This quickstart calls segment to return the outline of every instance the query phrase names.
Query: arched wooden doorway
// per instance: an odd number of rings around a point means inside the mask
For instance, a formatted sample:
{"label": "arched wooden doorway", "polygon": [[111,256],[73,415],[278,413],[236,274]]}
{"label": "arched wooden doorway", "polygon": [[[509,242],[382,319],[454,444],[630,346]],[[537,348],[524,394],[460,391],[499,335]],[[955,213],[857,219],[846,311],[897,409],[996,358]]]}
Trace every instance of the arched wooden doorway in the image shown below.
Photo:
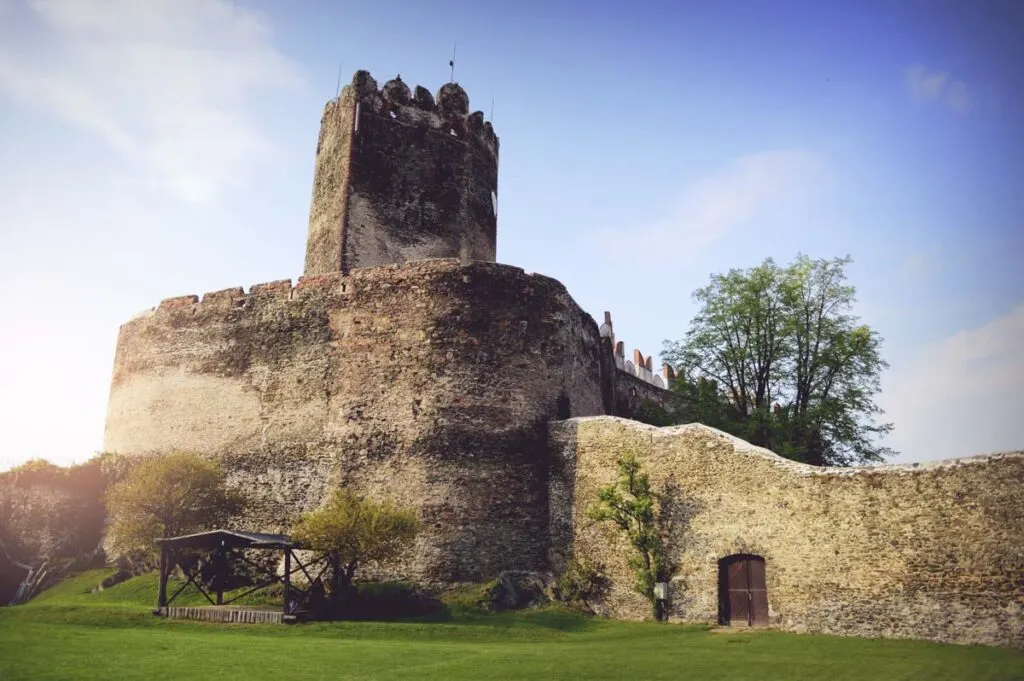
{"label": "arched wooden doorway", "polygon": [[765,574],[765,560],[761,557],[748,554],[735,554],[719,560],[719,620],[721,624],[735,626],[767,626],[769,622]]}

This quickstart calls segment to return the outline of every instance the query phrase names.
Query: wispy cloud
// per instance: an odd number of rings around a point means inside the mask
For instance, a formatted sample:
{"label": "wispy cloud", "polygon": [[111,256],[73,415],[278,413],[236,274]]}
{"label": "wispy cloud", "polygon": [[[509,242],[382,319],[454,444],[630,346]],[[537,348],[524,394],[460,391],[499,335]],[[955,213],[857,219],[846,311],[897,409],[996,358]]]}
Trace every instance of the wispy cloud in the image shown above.
{"label": "wispy cloud", "polygon": [[945,71],[932,70],[920,65],[915,65],[905,70],[905,82],[912,97],[918,101],[940,103],[954,112],[965,114],[974,109],[975,99],[965,83],[952,77]]}
{"label": "wispy cloud", "polygon": [[592,237],[598,245],[613,253],[621,253],[624,243],[657,245],[647,253],[653,258],[662,258],[669,253],[682,253],[693,255],[744,225],[753,218],[790,199],[807,188],[820,164],[819,159],[810,153],[792,150],[776,150],[747,155],[734,160],[729,166],[685,190],[675,211],[665,218],[639,227],[605,230],[594,233]]}
{"label": "wispy cloud", "polygon": [[917,401],[922,402],[947,400],[954,395],[959,399],[984,397],[988,393],[1008,388],[1024,388],[1024,345],[1020,341],[1024,336],[1024,303],[1008,313],[977,328],[963,330],[921,353],[918,373],[914,375],[914,383],[921,394]]}
{"label": "wispy cloud", "polygon": [[189,202],[211,199],[221,188],[242,182],[254,164],[272,154],[272,146],[249,112],[256,95],[276,89],[297,87],[301,81],[293,65],[270,45],[270,29],[262,14],[225,0],[28,0],[15,8],[22,21],[6,22],[0,35],[0,92],[97,135],[125,158],[152,173],[174,193]]}
{"label": "wispy cloud", "polygon": [[[894,444],[896,449],[910,448],[931,458],[969,455],[989,451],[1024,448],[1024,423],[1018,417],[1024,410],[1024,345],[1019,340],[1024,337],[1024,302],[1007,313],[975,328],[961,330],[941,341],[914,353],[914,359],[903,366],[894,366],[891,374],[886,379],[881,401],[895,425]],[[966,451],[960,442],[970,442],[975,451]]]}

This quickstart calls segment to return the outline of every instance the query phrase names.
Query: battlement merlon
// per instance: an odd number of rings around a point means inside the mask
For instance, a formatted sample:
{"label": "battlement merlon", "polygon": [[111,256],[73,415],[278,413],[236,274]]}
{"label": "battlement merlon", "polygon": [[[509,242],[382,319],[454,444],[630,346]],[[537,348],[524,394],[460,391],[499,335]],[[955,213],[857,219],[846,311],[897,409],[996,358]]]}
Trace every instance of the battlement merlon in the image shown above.
{"label": "battlement merlon", "polygon": [[497,282],[523,280],[530,286],[555,289],[565,296],[569,295],[563,284],[552,278],[538,273],[529,273],[521,268],[505,264],[476,262],[466,265],[455,259],[434,259],[362,270],[349,274],[338,272],[319,275],[300,276],[294,283],[290,278],[250,285],[247,293],[244,287],[238,286],[197,294],[182,295],[161,299],[158,304],[143,310],[132,316],[123,326],[155,316],[182,315],[201,316],[211,312],[218,314],[235,310],[279,304],[286,301],[301,303],[307,298],[357,296],[379,286],[381,282],[414,282],[414,287],[430,288],[425,282],[457,276],[463,286],[477,280]]}
{"label": "battlement merlon", "polygon": [[470,113],[468,95],[457,83],[446,83],[434,95],[419,85],[413,92],[398,76],[380,87],[367,71],[358,71],[341,93],[325,107],[318,138],[304,273],[314,275],[435,258],[458,258],[463,261],[496,261],[498,197],[498,138],[480,111]]}
{"label": "battlement merlon", "polygon": [[659,388],[670,390],[678,377],[673,367],[663,363],[660,375],[653,372],[653,357],[649,355],[645,357],[639,349],[634,349],[633,361],[625,360],[625,343],[616,340],[612,318],[610,312],[604,311],[604,321],[599,328],[599,334],[611,347],[616,368]]}
{"label": "battlement merlon", "polygon": [[328,102],[325,107],[324,117],[342,102],[350,99],[359,105],[359,115],[370,114],[390,117],[397,122],[427,129],[466,141],[471,140],[484,151],[496,159],[499,152],[499,140],[490,122],[486,120],[482,111],[470,111],[468,94],[458,83],[450,82],[442,85],[434,95],[425,87],[418,85],[412,90],[399,76],[388,81],[382,86],[364,69],[355,73],[350,84],[345,85],[339,97]]}

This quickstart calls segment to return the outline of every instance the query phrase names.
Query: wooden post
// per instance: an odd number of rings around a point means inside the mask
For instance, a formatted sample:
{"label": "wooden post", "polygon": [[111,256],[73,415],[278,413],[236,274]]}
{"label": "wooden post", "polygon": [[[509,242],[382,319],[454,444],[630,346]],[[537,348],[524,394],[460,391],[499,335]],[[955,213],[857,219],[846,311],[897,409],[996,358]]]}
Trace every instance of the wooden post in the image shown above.
{"label": "wooden post", "polygon": [[158,611],[167,606],[167,595],[166,590],[169,570],[168,565],[168,550],[166,546],[161,547],[159,582],[158,601]]}
{"label": "wooden post", "polygon": [[215,558],[216,563],[215,568],[216,590],[216,605],[223,605],[223,587],[226,580],[226,569],[227,565],[226,554],[226,550],[224,546],[224,542],[222,539],[221,545],[218,549]]}
{"label": "wooden post", "polygon": [[340,598],[342,581],[342,574],[341,569],[340,556],[337,551],[332,551],[330,555],[331,557],[334,598]]}
{"label": "wooden post", "polygon": [[284,615],[291,615],[290,588],[291,558],[291,549],[286,547],[284,558],[284,588],[283,592],[284,608]]}

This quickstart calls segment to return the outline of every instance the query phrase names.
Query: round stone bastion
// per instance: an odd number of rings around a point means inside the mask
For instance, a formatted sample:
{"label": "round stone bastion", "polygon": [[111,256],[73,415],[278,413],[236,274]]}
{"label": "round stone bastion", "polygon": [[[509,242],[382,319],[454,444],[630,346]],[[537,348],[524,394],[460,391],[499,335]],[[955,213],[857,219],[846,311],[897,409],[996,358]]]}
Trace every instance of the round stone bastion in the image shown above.
{"label": "round stone bastion", "polygon": [[559,281],[494,263],[430,260],[299,279],[297,285],[283,281],[171,299],[123,324],[119,333],[105,433],[106,451],[147,455],[187,450],[221,461],[231,485],[244,491],[252,502],[238,529],[286,532],[302,513],[316,508],[332,490],[344,487],[416,508],[424,530],[404,561],[381,574],[428,581],[469,581],[489,578],[504,570],[541,570],[547,567],[549,525],[547,423],[551,419],[602,414],[601,341],[595,321],[580,309]]}

